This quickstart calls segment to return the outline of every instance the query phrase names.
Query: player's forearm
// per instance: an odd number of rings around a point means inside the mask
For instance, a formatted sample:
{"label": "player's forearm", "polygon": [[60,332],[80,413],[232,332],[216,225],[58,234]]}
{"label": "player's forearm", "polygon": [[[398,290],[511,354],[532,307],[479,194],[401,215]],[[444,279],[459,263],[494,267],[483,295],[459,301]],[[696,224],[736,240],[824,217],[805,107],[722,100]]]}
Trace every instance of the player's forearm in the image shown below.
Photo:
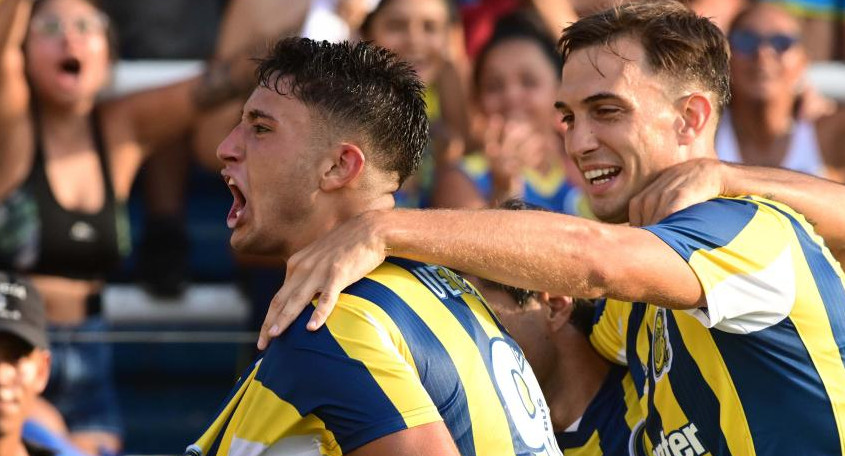
{"label": "player's forearm", "polygon": [[524,288],[583,297],[598,297],[605,293],[607,253],[614,246],[601,244],[607,237],[607,225],[564,215],[543,212],[490,210],[470,211],[429,210],[425,211],[396,210],[374,214],[375,233],[383,239],[388,250],[387,254],[438,264],[494,281]]}
{"label": "player's forearm", "polygon": [[736,165],[725,165],[723,181],[724,189],[728,196],[735,196],[753,194],[784,203],[803,214],[825,240],[826,244],[835,252],[845,252],[845,232],[842,228],[845,223],[845,186],[819,178],[786,170]]}

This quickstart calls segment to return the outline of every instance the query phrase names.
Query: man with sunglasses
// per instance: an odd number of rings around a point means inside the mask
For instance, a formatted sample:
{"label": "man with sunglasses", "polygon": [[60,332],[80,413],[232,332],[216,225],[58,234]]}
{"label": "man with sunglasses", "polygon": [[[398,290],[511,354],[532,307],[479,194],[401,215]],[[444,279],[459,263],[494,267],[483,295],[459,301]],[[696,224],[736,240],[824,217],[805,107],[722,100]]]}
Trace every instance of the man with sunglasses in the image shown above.
{"label": "man with sunglasses", "polygon": [[[605,224],[558,214],[498,211],[380,211],[368,213],[336,229],[289,259],[286,283],[272,306],[259,344],[276,333],[319,291],[320,295],[309,328],[317,328],[340,291],[386,254],[436,262],[497,282],[564,295],[607,298],[590,338],[595,348],[607,358],[628,366],[645,416],[644,441],[655,456],[780,454],[827,455],[845,453],[845,362],[840,347],[845,347],[845,274],[805,218],[784,204],[757,196],[718,197],[680,211],[644,229],[624,225],[654,211],[639,207],[638,195],[651,184],[666,185],[664,194],[671,196],[676,167],[717,166],[713,144],[718,116],[729,98],[727,40],[714,25],[675,2],[631,3],[581,19],[565,30],[560,42],[564,63],[557,105],[561,114],[566,148],[583,174],[591,209]],[[773,171],[767,175],[808,188],[826,188],[822,182]]]}
{"label": "man with sunglasses", "polygon": [[729,108],[721,118],[716,137],[716,149],[721,159],[730,162],[788,168],[845,182],[845,154],[841,154],[841,145],[845,135],[845,111],[823,103],[821,113],[811,105],[817,101],[804,85],[808,60],[801,38],[799,24],[788,12],[773,4],[761,3],[752,5],[741,12],[733,23],[729,36],[732,51],[731,62],[731,77],[732,99]]}

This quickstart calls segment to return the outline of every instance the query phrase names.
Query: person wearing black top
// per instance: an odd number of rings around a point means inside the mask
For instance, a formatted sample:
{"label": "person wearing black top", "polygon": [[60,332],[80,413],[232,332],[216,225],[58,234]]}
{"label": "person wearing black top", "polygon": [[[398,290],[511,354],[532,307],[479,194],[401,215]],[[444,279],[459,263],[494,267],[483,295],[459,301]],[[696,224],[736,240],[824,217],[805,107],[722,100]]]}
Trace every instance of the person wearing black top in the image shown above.
{"label": "person wearing black top", "polygon": [[[0,2],[0,212],[0,268],[28,275],[44,299],[48,323],[70,332],[102,331],[105,323],[100,316],[101,293],[108,274],[116,269],[129,244],[123,206],[141,164],[161,145],[190,131],[199,115],[253,87],[255,65],[243,55],[210,64],[203,75],[173,85],[106,100],[97,97],[108,82],[112,53],[110,20],[89,0],[4,0]],[[122,446],[120,420],[110,373],[111,356],[107,345],[101,344],[68,344],[53,347],[53,377],[47,395],[69,423],[71,441],[89,454],[116,454]]]}

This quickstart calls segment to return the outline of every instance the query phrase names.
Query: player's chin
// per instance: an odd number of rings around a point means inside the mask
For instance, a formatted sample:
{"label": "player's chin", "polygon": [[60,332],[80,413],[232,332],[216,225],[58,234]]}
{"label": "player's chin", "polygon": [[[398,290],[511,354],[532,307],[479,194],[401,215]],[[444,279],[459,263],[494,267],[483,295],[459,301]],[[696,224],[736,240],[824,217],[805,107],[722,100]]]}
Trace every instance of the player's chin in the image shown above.
{"label": "player's chin", "polygon": [[597,219],[603,222],[616,224],[627,223],[629,218],[629,198],[612,198],[602,197],[600,198],[590,198],[589,201],[590,208]]}

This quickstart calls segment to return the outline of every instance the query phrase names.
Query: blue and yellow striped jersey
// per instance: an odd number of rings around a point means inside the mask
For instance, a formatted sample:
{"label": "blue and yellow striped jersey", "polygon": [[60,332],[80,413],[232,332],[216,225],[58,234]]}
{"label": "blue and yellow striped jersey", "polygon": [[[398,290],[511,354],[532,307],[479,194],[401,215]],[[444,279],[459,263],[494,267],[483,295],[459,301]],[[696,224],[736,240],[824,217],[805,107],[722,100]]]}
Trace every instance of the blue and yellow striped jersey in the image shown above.
{"label": "blue and yellow striped jersey", "polygon": [[[553,168],[548,174],[543,175],[527,167],[523,172],[524,188],[521,199],[530,204],[555,212],[593,218],[586,199],[580,189],[572,184],[566,177],[563,166]],[[493,192],[493,177],[486,157],[481,154],[470,154],[461,161],[460,166],[461,171],[472,181],[478,191],[486,200],[490,199]]]}
{"label": "blue and yellow striped jersey", "polygon": [[638,394],[632,380],[625,367],[613,365],[601,387],[574,428],[556,434],[558,443],[565,456],[623,456],[627,455],[636,456],[644,455],[639,449],[636,430],[641,427],[643,423]]}
{"label": "blue and yellow striped jersey", "polygon": [[189,450],[206,455],[253,455],[264,454],[341,455],[386,435],[431,422],[444,421],[462,455],[561,455],[553,435],[549,411],[536,379],[523,354],[474,289],[464,279],[444,268],[391,257],[370,275],[343,291],[337,306],[324,327],[313,333],[304,329],[314,307],[303,313],[246,373],[208,430]]}
{"label": "blue and yellow striped jersey", "polygon": [[680,254],[696,274],[706,296],[707,308],[684,311],[670,310],[642,303],[606,302],[591,338],[594,345],[607,358],[627,364],[646,417],[644,443],[654,456],[699,455],[829,455],[845,453],[845,283],[842,270],[803,217],[782,204],[754,197],[718,198],[681,211],[648,229]]}

